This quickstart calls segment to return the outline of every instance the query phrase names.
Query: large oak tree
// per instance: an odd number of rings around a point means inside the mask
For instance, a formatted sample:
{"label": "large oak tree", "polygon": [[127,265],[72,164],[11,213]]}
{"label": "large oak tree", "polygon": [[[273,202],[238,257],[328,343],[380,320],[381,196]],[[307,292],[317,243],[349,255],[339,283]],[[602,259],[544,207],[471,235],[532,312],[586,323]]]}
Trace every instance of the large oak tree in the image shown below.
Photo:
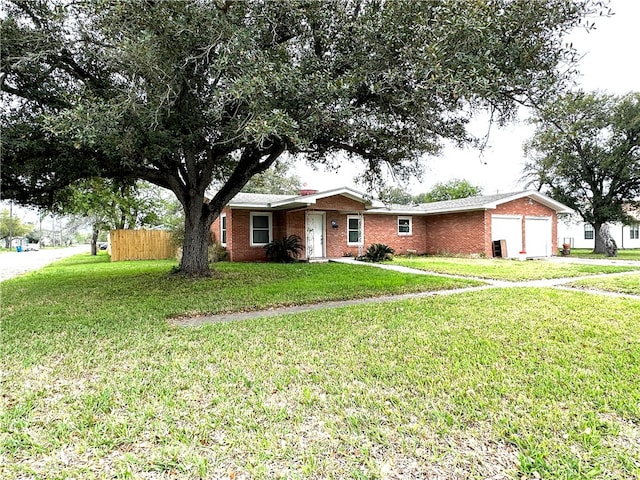
{"label": "large oak tree", "polygon": [[[332,163],[338,153],[365,161],[363,178],[374,180],[386,166],[407,176],[416,173],[420,155],[438,153],[442,138],[462,143],[470,140],[465,127],[474,109],[491,108],[498,119],[509,119],[519,102],[536,101],[562,80],[575,53],[561,39],[566,32],[600,10],[601,2],[586,0],[498,0],[493,2],[450,0],[295,0],[261,1],[206,0],[154,1],[107,0],[79,1],[9,0],[2,21],[2,74],[4,138],[2,182],[3,195],[36,205],[54,202],[59,189],[82,177],[142,179],[172,190],[185,210],[185,235],[181,270],[191,274],[207,274],[207,230],[227,202],[256,174],[263,172],[286,151],[309,162]],[[209,203],[203,203],[204,192],[214,179],[221,186]]]}
{"label": "large oak tree", "polygon": [[640,93],[631,93],[620,97],[599,93],[574,92],[563,95],[538,108],[533,119],[536,125],[536,131],[525,147],[529,160],[525,166],[525,177],[538,188],[577,211],[584,221],[592,225],[596,232],[594,253],[605,253],[605,242],[600,230],[607,222],[628,221],[624,205],[640,199]]}

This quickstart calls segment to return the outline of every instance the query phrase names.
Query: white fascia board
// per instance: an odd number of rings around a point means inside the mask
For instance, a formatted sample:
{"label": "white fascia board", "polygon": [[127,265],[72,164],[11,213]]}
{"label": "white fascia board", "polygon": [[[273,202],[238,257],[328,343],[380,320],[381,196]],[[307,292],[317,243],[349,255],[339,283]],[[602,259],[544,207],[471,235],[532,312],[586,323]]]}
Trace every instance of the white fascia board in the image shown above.
{"label": "white fascia board", "polygon": [[484,205],[480,206],[475,206],[461,207],[452,209],[428,210],[430,211],[421,210],[385,209],[380,208],[372,210],[367,210],[367,214],[379,214],[402,215],[433,215],[455,213],[469,211],[480,211],[492,208]]}
{"label": "white fascia board", "polygon": [[308,206],[316,203],[316,199],[306,198],[309,197],[313,197],[310,195],[308,196],[302,196],[270,203],[269,206],[273,208],[284,207],[291,207]]}
{"label": "white fascia board", "polygon": [[364,194],[355,190],[346,187],[336,188],[337,189],[328,190],[309,195],[303,195],[271,203],[270,207],[294,206],[307,206],[316,204],[318,199],[326,198],[331,196],[340,195],[344,196],[355,201],[361,202],[366,205],[367,203],[371,202],[371,206],[367,208],[380,208],[383,204],[376,200],[370,199]]}
{"label": "white fascia board", "polygon": [[227,206],[232,209],[270,209],[270,208],[269,204],[265,204],[245,203],[236,203],[230,202]]}
{"label": "white fascia board", "polygon": [[569,207],[563,204],[537,192],[533,192],[530,196],[540,203],[553,209],[559,214],[571,214],[576,212]]}
{"label": "white fascia board", "polygon": [[495,208],[497,205],[520,199],[521,198],[530,198],[556,211],[556,213],[573,213],[574,210],[563,204],[537,191],[530,190],[526,191],[520,192],[512,196],[504,198],[495,203],[491,208]]}

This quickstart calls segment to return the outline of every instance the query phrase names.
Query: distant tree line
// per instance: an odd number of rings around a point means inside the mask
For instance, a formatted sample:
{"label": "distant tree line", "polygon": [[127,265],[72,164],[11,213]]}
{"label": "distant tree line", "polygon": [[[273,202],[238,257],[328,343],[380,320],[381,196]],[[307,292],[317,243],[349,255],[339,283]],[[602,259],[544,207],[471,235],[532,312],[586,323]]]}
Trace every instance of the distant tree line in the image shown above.
{"label": "distant tree line", "polygon": [[436,202],[478,196],[482,195],[482,188],[472,184],[468,181],[463,179],[453,179],[446,182],[438,182],[427,192],[414,195],[399,187],[387,187],[379,192],[380,199],[389,204],[395,204],[404,205]]}

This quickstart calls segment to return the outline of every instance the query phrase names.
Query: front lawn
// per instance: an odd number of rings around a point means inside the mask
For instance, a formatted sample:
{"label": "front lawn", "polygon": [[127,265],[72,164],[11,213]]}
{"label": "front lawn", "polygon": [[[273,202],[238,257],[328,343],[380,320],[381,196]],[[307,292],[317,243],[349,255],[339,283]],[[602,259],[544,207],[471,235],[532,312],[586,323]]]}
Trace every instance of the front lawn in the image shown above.
{"label": "front lawn", "polygon": [[640,295],[640,274],[636,275],[627,275],[611,277],[597,278],[573,282],[566,285],[580,288],[609,291],[614,292],[635,295]]}
{"label": "front lawn", "polygon": [[574,257],[585,258],[598,259],[629,260],[640,261],[640,249],[619,249],[616,257],[607,257],[603,254],[596,254],[592,253],[592,249],[571,249],[571,256]]}
{"label": "front lawn", "polygon": [[92,304],[92,314],[99,314],[102,309],[107,317],[113,307],[123,312],[123,320],[130,316],[125,312],[143,309],[145,316],[153,315],[159,318],[185,313],[217,313],[260,309],[288,305],[296,305],[326,301],[457,288],[481,285],[479,281],[405,274],[368,267],[329,263],[306,264],[238,263],[217,263],[212,278],[196,280],[168,274],[175,261],[155,261],[109,262],[109,257],[101,252],[99,256],[79,255],[2,284],[5,314],[10,314],[16,309],[27,307],[33,317],[46,316],[64,320],[69,312]]}
{"label": "front lawn", "polygon": [[439,273],[489,279],[512,281],[520,281],[561,278],[639,270],[640,267],[588,265],[580,264],[562,264],[544,260],[531,260],[525,261],[502,259],[481,259],[428,256],[406,257],[398,256],[394,258],[393,263],[421,270]]}
{"label": "front lawn", "polygon": [[[100,258],[76,257],[39,272],[2,283],[2,409],[0,415],[0,478],[33,478],[266,479],[277,478],[518,478],[636,478],[640,473],[640,302],[628,299],[597,301],[587,293],[539,289],[501,289],[189,328],[168,326],[168,314],[265,307],[285,302],[283,288],[315,283],[324,294],[292,289],[301,299],[318,297],[369,281],[383,290],[385,281],[402,291],[433,279],[385,280],[390,272],[348,265],[232,265],[220,265],[218,278],[197,281],[166,276],[167,262],[103,263]],[[322,287],[319,280],[342,284]]]}

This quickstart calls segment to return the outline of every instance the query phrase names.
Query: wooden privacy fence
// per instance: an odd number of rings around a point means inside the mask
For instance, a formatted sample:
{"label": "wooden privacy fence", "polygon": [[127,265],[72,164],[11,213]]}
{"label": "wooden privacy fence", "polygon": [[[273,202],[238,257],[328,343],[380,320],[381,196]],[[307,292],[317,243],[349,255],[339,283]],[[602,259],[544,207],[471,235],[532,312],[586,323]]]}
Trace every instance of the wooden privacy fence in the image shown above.
{"label": "wooden privacy fence", "polygon": [[175,257],[176,251],[176,246],[171,232],[159,230],[110,230],[110,247],[111,261],[137,260],[158,259],[166,259]]}

